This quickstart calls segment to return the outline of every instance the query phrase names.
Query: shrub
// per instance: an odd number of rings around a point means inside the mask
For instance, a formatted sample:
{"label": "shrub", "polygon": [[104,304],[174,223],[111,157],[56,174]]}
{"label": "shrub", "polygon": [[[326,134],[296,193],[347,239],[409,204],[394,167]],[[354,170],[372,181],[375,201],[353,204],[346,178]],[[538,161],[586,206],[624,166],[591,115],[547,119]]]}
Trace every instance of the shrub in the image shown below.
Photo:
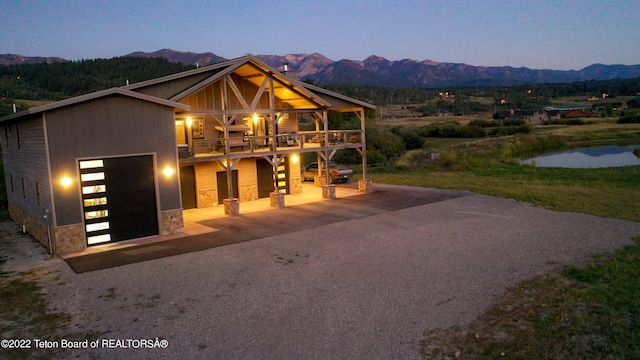
{"label": "shrub", "polygon": [[420,149],[424,144],[424,138],[421,137],[417,128],[411,127],[398,126],[391,129],[391,132],[401,137],[402,140],[407,150]]}
{"label": "shrub", "polygon": [[527,133],[531,132],[532,128],[531,126],[524,124],[526,125],[514,126],[504,126],[499,128],[493,129],[489,131],[489,135],[496,136],[502,136],[511,135],[519,133]]}
{"label": "shrub", "polygon": [[419,130],[420,135],[426,137],[449,138],[477,138],[486,136],[485,130],[480,127],[471,125],[469,126],[463,126],[456,122],[448,122],[446,123],[437,123],[421,127]]}
{"label": "shrub", "polygon": [[629,115],[621,116],[617,121],[618,124],[625,124],[636,123],[640,123],[640,114],[632,114],[634,115]]}
{"label": "shrub", "polygon": [[498,121],[494,120],[490,120],[478,119],[477,120],[473,120],[469,122],[468,126],[475,126],[483,128],[492,127],[497,127],[500,125]]}
{"label": "shrub", "polygon": [[544,125],[584,125],[588,123],[581,119],[577,118],[570,118],[568,119],[558,119],[547,121],[544,122]]}
{"label": "shrub", "polygon": [[522,119],[513,119],[507,118],[509,119],[505,119],[502,123],[503,126],[517,126],[524,125],[527,123]]}

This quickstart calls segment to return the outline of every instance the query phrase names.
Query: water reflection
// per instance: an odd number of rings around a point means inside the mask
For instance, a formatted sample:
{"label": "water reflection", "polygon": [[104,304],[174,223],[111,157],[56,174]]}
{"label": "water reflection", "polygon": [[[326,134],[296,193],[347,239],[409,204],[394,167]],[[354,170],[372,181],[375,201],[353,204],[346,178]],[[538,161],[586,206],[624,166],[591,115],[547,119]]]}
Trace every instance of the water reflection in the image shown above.
{"label": "water reflection", "polygon": [[633,154],[634,149],[640,148],[640,144],[631,146],[608,146],[584,148],[552,153],[529,159],[522,160],[521,164],[534,165],[540,167],[581,168],[591,168],[614,167],[636,165],[640,165],[640,159]]}

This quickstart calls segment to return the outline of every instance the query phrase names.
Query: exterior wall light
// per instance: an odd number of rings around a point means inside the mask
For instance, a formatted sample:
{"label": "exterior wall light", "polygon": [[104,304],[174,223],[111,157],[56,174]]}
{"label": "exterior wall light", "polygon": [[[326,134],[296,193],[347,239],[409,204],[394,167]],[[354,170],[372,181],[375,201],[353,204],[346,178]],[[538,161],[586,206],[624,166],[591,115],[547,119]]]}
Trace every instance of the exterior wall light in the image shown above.
{"label": "exterior wall light", "polygon": [[258,115],[254,113],[253,118],[253,122],[256,126],[259,120]]}
{"label": "exterior wall light", "polygon": [[163,173],[166,177],[170,177],[174,175],[175,171],[175,169],[169,166],[168,166],[163,169]]}
{"label": "exterior wall light", "polygon": [[72,185],[73,181],[72,178],[68,177],[69,176],[65,176],[61,178],[60,182],[63,187],[67,188]]}
{"label": "exterior wall light", "polygon": [[299,158],[298,154],[293,154],[291,157],[291,161],[293,164],[297,164],[299,160]]}
{"label": "exterior wall light", "polygon": [[186,125],[189,127],[191,127],[193,123],[193,121],[191,117],[187,117],[186,120]]}

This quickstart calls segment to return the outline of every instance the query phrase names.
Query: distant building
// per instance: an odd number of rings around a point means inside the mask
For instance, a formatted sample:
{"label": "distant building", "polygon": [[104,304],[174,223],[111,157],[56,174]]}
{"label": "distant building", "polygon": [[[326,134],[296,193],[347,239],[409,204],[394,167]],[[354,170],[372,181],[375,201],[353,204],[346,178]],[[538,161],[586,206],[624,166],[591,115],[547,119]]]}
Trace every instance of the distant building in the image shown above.
{"label": "distant building", "polygon": [[640,97],[636,97],[632,99],[628,101],[627,102],[627,106],[630,108],[640,108]]}
{"label": "distant building", "polygon": [[590,117],[593,115],[592,114],[591,110],[587,110],[587,111],[579,109],[575,109],[564,112],[561,112],[561,116],[565,118],[577,118]]}

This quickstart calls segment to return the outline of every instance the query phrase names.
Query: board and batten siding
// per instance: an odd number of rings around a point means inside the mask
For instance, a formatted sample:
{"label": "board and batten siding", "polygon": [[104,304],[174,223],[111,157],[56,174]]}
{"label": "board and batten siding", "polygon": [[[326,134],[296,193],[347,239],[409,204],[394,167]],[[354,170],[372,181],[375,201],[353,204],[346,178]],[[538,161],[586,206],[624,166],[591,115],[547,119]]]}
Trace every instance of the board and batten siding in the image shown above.
{"label": "board and batten siding", "polygon": [[[216,81],[193,94],[180,101],[182,103],[191,106],[191,111],[206,110],[222,110],[222,98],[220,81]],[[243,97],[248,104],[251,104],[260,87],[245,79],[236,74],[230,74]],[[228,97],[227,106],[227,110],[234,110],[232,109],[244,110],[242,104],[228,85],[227,92]],[[270,109],[269,96],[269,92],[265,91],[262,95],[256,107],[258,109]],[[290,105],[285,103],[276,97],[275,100],[275,108],[281,109],[288,108],[292,108]]]}
{"label": "board and batten siding", "polygon": [[[155,159],[156,192],[160,201],[158,205],[160,211],[181,209],[179,179],[176,172],[173,177],[167,177],[162,174],[162,169],[169,166],[177,170],[177,156],[174,113],[173,108],[133,98],[117,95],[97,99],[50,111],[45,114],[48,141],[49,145],[52,182],[57,218],[56,226],[82,223],[82,206],[77,165],[77,159],[94,159],[153,154]],[[77,181],[69,188],[64,188],[58,180],[67,175]]]}
{"label": "board and batten siding", "polygon": [[8,202],[17,206],[37,218],[42,218],[45,210],[52,210],[51,191],[48,174],[47,156],[43,122],[41,115],[32,118],[16,123],[10,123],[3,126],[1,135],[2,139],[2,152]]}
{"label": "board and batten siding", "polygon": [[134,91],[145,94],[165,99],[169,99],[188,88],[193,86],[213,75],[216,71],[209,71],[174,80],[154,83],[146,86],[137,87],[136,83],[132,85]]}

